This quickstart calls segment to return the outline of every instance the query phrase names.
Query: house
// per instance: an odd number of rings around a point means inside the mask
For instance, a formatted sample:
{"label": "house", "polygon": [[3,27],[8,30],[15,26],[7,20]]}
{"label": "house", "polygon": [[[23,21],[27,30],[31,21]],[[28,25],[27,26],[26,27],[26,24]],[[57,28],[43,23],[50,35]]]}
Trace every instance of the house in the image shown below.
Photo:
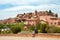
{"label": "house", "polygon": [[60,17],[59,19],[58,14],[53,13],[51,10],[47,11],[40,11],[34,10],[36,11],[32,12],[22,14],[18,14],[15,18],[11,18],[4,20],[0,21],[0,23],[6,23],[4,24],[11,23],[24,22],[24,24],[29,26],[32,25],[37,25],[38,21],[40,23],[46,23],[50,25],[60,26]]}
{"label": "house", "polygon": [[38,22],[42,23],[46,23],[50,25],[60,26],[60,18],[59,20],[58,15],[53,13],[51,14],[47,11],[39,11],[41,12],[34,11],[36,12],[32,13],[33,16],[31,18],[27,19],[26,20],[24,23],[32,25],[36,25]]}

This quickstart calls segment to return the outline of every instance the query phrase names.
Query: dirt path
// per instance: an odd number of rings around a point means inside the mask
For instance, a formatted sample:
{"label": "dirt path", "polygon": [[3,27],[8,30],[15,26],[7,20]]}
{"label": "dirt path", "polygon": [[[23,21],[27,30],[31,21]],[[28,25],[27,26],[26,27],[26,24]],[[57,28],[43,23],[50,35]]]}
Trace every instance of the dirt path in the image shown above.
{"label": "dirt path", "polygon": [[0,40],[60,40],[60,38],[51,38],[39,37],[19,37],[7,36],[0,36]]}
{"label": "dirt path", "polygon": [[[19,37],[33,37],[33,34],[0,34],[0,36],[8,36]],[[41,37],[52,38],[60,38],[60,35],[56,35],[44,34],[36,34],[35,37]]]}

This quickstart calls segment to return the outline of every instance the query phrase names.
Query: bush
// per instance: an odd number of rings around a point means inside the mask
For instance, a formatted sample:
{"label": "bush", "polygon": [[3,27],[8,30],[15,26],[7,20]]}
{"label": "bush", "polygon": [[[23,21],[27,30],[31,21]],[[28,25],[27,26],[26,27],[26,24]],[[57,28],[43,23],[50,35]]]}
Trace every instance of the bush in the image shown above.
{"label": "bush", "polygon": [[6,27],[11,28],[9,27],[14,26],[14,24],[12,23],[8,24],[6,24]]}
{"label": "bush", "polygon": [[37,30],[40,30],[40,27],[41,23],[38,23],[36,26]]}
{"label": "bush", "polygon": [[22,22],[21,22],[16,25],[20,25],[19,26],[23,32],[25,24]]}
{"label": "bush", "polygon": [[60,27],[57,27],[56,29],[56,33],[60,33]]}
{"label": "bush", "polygon": [[51,26],[49,25],[46,29],[47,33],[60,33],[60,28],[52,25]]}
{"label": "bush", "polygon": [[42,33],[46,33],[46,30],[45,30],[47,26],[47,24],[40,24],[40,32]]}
{"label": "bush", "polygon": [[15,24],[15,25],[10,27],[10,28],[14,34],[15,34],[19,32],[21,32],[21,26],[20,28],[19,24]]}
{"label": "bush", "polygon": [[34,31],[35,27],[33,24],[29,29],[30,30]]}
{"label": "bush", "polygon": [[56,32],[56,28],[53,26],[48,26],[46,29],[47,33],[55,33]]}
{"label": "bush", "polygon": [[11,34],[13,32],[10,30],[5,30],[0,32],[2,33],[0,34]]}
{"label": "bush", "polygon": [[0,29],[4,28],[5,25],[0,23]]}
{"label": "bush", "polygon": [[22,31],[24,27],[24,23],[22,22],[18,22],[20,23],[16,23],[6,24],[7,27],[10,28],[12,32],[16,34],[16,33],[21,32],[21,29]]}

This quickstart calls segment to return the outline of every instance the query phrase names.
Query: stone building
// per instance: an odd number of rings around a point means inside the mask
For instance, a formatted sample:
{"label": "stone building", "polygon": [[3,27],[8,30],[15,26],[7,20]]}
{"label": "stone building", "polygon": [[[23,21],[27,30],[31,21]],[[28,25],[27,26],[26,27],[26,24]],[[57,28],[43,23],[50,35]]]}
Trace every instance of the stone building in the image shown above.
{"label": "stone building", "polygon": [[48,23],[49,25],[53,25],[60,26],[60,18],[57,16],[59,15],[52,12],[50,11],[52,10],[46,11],[40,11],[34,10],[36,11],[32,12],[22,14],[18,14],[15,18],[11,18],[1,21],[0,23],[2,23],[2,22],[6,24],[9,23],[10,23],[23,22],[24,22],[25,25],[36,25],[38,22],[43,23]]}

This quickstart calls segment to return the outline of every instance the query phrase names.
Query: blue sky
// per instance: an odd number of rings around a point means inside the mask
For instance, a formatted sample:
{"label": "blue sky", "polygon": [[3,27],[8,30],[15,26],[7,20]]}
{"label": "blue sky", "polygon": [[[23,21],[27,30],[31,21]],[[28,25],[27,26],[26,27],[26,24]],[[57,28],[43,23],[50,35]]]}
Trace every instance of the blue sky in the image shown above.
{"label": "blue sky", "polygon": [[58,13],[58,14],[60,18],[60,0],[0,0],[0,21],[2,19],[6,19],[10,17],[16,17],[17,14],[27,12],[33,12],[35,10],[41,11],[44,10],[42,11],[48,10],[46,11],[51,10],[52,10],[52,12]]}

